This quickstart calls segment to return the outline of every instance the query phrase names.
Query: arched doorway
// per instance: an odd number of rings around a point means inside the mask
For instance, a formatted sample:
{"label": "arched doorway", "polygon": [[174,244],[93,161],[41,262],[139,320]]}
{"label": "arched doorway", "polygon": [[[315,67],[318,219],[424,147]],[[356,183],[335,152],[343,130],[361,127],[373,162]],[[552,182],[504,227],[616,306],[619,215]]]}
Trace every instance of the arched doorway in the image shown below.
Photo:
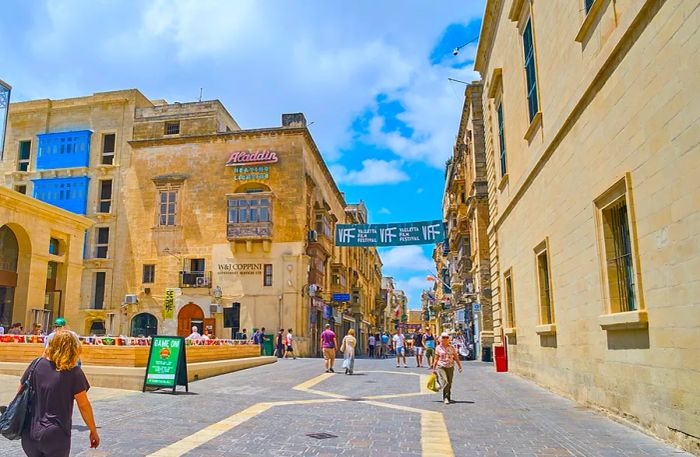
{"label": "arched doorway", "polygon": [[105,336],[106,334],[105,321],[101,319],[95,319],[90,322],[88,334],[98,336]]}
{"label": "arched doorway", "polygon": [[18,277],[17,270],[19,255],[19,244],[14,232],[6,225],[0,227],[0,324],[7,329],[12,324],[15,293]]}
{"label": "arched doorway", "polygon": [[198,328],[198,332],[202,334],[204,323],[204,314],[202,309],[197,305],[193,303],[190,303],[181,308],[178,314],[178,335],[185,337],[190,335],[192,327],[195,326]]}
{"label": "arched doorway", "polygon": [[149,313],[140,313],[133,317],[131,323],[131,337],[151,337],[157,335],[158,325],[157,318]]}

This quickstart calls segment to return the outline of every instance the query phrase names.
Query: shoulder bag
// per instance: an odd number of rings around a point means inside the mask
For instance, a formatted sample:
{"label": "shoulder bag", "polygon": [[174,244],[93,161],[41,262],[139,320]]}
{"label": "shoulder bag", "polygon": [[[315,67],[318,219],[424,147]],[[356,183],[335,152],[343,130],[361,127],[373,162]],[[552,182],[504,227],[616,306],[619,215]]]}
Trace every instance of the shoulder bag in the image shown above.
{"label": "shoulder bag", "polygon": [[38,357],[30,364],[28,376],[17,395],[9,405],[0,418],[0,434],[10,440],[15,440],[20,439],[26,424],[29,416],[29,410],[33,388],[31,383],[33,372],[41,357]]}

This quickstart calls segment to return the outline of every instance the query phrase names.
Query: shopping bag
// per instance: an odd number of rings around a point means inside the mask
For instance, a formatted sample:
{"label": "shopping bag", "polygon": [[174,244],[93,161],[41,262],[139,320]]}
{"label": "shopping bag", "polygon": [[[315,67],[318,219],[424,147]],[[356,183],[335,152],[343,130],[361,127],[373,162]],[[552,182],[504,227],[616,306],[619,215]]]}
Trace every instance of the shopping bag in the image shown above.
{"label": "shopping bag", "polygon": [[430,373],[432,374],[428,377],[427,386],[428,389],[434,392],[438,392],[440,389],[437,384],[437,375],[434,373]]}
{"label": "shopping bag", "polygon": [[344,359],[342,366],[343,369],[349,369],[349,361],[348,359]]}
{"label": "shopping bag", "polygon": [[36,358],[31,364],[29,374],[20,391],[13,400],[7,407],[0,417],[0,434],[10,440],[19,440],[26,425],[33,389],[31,382],[33,372],[40,358]]}

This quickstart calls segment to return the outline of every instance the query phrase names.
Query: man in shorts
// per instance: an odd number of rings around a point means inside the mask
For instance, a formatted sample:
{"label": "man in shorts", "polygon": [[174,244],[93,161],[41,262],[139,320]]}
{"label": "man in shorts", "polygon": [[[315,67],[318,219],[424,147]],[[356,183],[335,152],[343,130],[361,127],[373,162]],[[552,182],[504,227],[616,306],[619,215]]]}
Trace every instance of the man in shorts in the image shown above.
{"label": "man in shorts", "polygon": [[338,347],[336,335],[330,328],[330,324],[326,324],[324,332],[322,332],[320,340],[325,363],[326,373],[335,373],[333,368],[336,352],[336,348]]}
{"label": "man in shorts", "polygon": [[423,337],[423,343],[425,347],[425,356],[427,360],[428,367],[432,366],[433,359],[435,352],[435,338],[432,333],[431,327],[428,327],[427,332]]}
{"label": "man in shorts", "polygon": [[293,359],[297,359],[293,351],[293,337],[292,330],[290,327],[286,336],[286,351],[284,354],[284,358],[286,358],[290,355],[291,355]]}
{"label": "man in shorts", "polygon": [[414,347],[417,365],[418,369],[422,367],[423,353],[424,348],[423,339],[423,335],[421,329],[418,329],[414,337],[414,343],[413,347]]}
{"label": "man in shorts", "polygon": [[397,332],[393,337],[393,347],[396,353],[397,363],[396,367],[400,367],[400,362],[402,358],[403,364],[404,368],[408,368],[406,363],[405,348],[405,337],[402,333],[401,328],[397,328]]}

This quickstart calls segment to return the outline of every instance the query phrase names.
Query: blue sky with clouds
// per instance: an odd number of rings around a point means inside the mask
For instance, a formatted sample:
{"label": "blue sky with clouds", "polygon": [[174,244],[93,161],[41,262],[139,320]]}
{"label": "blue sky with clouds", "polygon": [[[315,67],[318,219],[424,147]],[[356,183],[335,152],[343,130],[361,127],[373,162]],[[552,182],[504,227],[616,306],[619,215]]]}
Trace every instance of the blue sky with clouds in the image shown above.
{"label": "blue sky with clouds", "polygon": [[[465,81],[479,79],[472,69],[476,41],[464,47],[456,58],[451,50],[478,37],[484,0],[463,0],[428,2],[422,0],[386,1],[358,0],[347,4],[317,0],[218,1],[212,0],[30,1],[10,0],[3,3],[5,13],[0,18],[0,42],[5,43],[0,78],[13,85],[13,100],[68,97],[115,89],[137,88],[150,98],[164,98],[171,102],[196,100],[202,87],[204,99],[219,98],[244,129],[280,125],[282,113],[304,111],[313,135],[348,202],[364,200],[369,206],[371,223],[440,219],[445,160],[451,155],[463,101],[463,85],[448,81],[448,77]],[[430,245],[383,249],[384,274],[395,277],[408,294],[411,308],[419,307],[420,290],[429,285],[424,278],[432,266]]]}

